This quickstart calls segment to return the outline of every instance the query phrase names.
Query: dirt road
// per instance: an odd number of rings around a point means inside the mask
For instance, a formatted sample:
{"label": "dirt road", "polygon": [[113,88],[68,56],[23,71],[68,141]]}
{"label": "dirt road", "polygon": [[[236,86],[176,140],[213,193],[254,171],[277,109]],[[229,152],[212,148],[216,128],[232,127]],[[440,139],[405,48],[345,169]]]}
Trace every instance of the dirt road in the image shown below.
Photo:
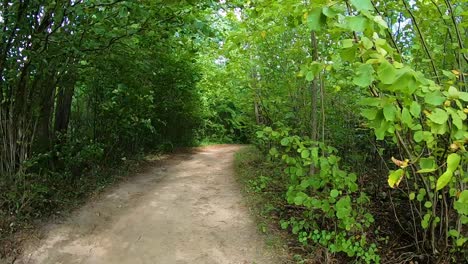
{"label": "dirt road", "polygon": [[240,193],[233,174],[233,155],[241,146],[223,145],[197,149],[191,153],[172,155],[148,171],[131,178],[106,192],[96,202],[90,202],[61,223],[50,224],[46,229],[44,238],[31,242],[23,255],[14,264],[179,264],[264,264],[277,263],[265,248],[261,237],[257,234],[256,227],[242,201]]}

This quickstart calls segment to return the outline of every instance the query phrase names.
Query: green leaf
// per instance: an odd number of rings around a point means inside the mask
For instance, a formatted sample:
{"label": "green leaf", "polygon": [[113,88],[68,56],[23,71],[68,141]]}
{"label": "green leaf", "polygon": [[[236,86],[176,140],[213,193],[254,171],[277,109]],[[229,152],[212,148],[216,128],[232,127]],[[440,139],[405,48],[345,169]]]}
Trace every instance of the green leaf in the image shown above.
{"label": "green leaf", "polygon": [[415,131],[414,137],[413,137],[416,143],[418,143],[424,140],[424,138],[423,131],[417,131],[416,133]]}
{"label": "green leaf", "polygon": [[429,115],[429,119],[433,122],[437,124],[445,124],[447,121],[449,116],[448,115],[446,111],[438,108],[437,108]]}
{"label": "green leaf", "polygon": [[421,158],[419,162],[420,167],[421,169],[416,172],[420,173],[428,173],[433,172],[437,170],[435,160],[432,158]]}
{"label": "green leaf", "polygon": [[411,192],[409,196],[409,197],[410,200],[414,200],[416,195],[415,194],[414,192]]}
{"label": "green leaf", "polygon": [[400,183],[404,176],[405,172],[403,169],[399,169],[395,171],[391,171],[391,172],[388,178],[388,183],[391,188],[393,188],[398,187],[399,183]]}
{"label": "green leaf", "polygon": [[303,204],[305,200],[306,199],[308,198],[307,194],[306,194],[302,192],[298,192],[295,197],[294,200],[295,205],[299,205],[298,206]]}
{"label": "green leaf", "polygon": [[290,138],[285,137],[287,138],[283,138],[280,143],[281,143],[282,146],[288,146],[290,142],[289,139]]}
{"label": "green leaf", "polygon": [[307,20],[309,29],[313,31],[317,31],[317,32],[321,31],[322,27],[325,25],[326,21],[326,17],[323,15],[322,10],[321,8],[316,8],[312,10],[312,11],[309,15]]}
{"label": "green leaf", "polygon": [[468,215],[468,190],[465,190],[460,193],[458,200],[454,202],[454,209],[456,209],[458,213],[464,215]]}
{"label": "green leaf", "polygon": [[379,127],[375,129],[375,134],[377,139],[379,140],[383,140],[385,137],[385,135],[390,126],[390,123],[382,119]]}
{"label": "green leaf", "polygon": [[447,108],[447,112],[449,112],[451,117],[452,117],[452,123],[459,129],[463,129],[463,121],[458,112],[451,108]]}
{"label": "green leaf", "polygon": [[424,205],[426,208],[431,208],[432,206],[432,202],[428,201],[426,201]]}
{"label": "green leaf", "polygon": [[456,170],[460,162],[461,158],[457,153],[453,153],[449,155],[448,154],[447,161],[447,170],[449,170],[453,172]]}
{"label": "green leaf", "polygon": [[451,229],[451,231],[450,229],[448,233],[449,235],[449,236],[453,237],[457,237],[459,236],[459,232],[457,230]]}
{"label": "green leaf", "polygon": [[440,176],[437,181],[436,186],[436,191],[438,191],[445,187],[451,180],[453,176],[453,172],[449,170],[448,170]]}
{"label": "green leaf", "polygon": [[308,71],[306,75],[306,79],[307,81],[311,81],[314,80],[315,77],[313,72],[312,71]]}
{"label": "green leaf", "polygon": [[354,39],[345,39],[343,40],[342,41],[342,48],[346,49],[350,48],[354,46]]}
{"label": "green leaf", "polygon": [[349,196],[345,196],[345,197],[340,198],[336,204],[335,209],[336,207],[336,216],[340,219],[348,218],[352,210],[351,205],[351,199]]}
{"label": "green leaf", "polygon": [[373,10],[373,6],[371,1],[369,0],[351,0],[350,2],[357,10],[362,11],[369,11]]}
{"label": "green leaf", "polygon": [[375,16],[373,20],[380,26],[385,29],[388,29],[388,25],[386,21],[380,16]]}
{"label": "green leaf", "polygon": [[429,227],[429,223],[431,218],[431,214],[427,213],[428,214],[425,214],[421,222],[422,227],[425,229],[427,229]]}
{"label": "green leaf", "polygon": [[304,159],[306,159],[310,157],[310,151],[308,149],[304,149],[301,153],[301,157]]}
{"label": "green leaf", "polygon": [[[362,37],[361,40],[361,42],[365,49],[369,49],[368,50],[373,48],[374,44],[370,39],[366,37]],[[373,70],[372,72],[374,72]]]}
{"label": "green leaf", "polygon": [[402,122],[407,125],[411,127],[413,123],[413,120],[409,110],[407,108],[403,108],[402,113]]}
{"label": "green leaf", "polygon": [[426,103],[436,106],[438,106],[442,105],[445,101],[446,99],[439,94],[437,93],[430,93],[425,96],[425,98],[424,98]]}
{"label": "green leaf", "polygon": [[287,221],[282,220],[280,223],[281,224],[281,228],[283,229],[287,229],[289,225],[289,222]]}
{"label": "green leaf", "polygon": [[361,111],[361,115],[369,120],[373,120],[375,119],[378,112],[378,110],[376,109],[364,109],[362,110]]}
{"label": "green leaf", "polygon": [[414,118],[415,117],[419,117],[419,116],[421,112],[421,106],[415,101],[413,101],[410,107],[410,111]]}
{"label": "green leaf", "polygon": [[370,98],[365,98],[359,101],[358,103],[359,105],[370,106],[379,106],[381,101],[379,98],[369,97]]}
{"label": "green leaf", "polygon": [[385,105],[383,109],[384,116],[387,121],[394,121],[395,119],[396,114],[396,110],[395,106],[391,103],[386,105]]}
{"label": "green leaf", "polygon": [[334,198],[335,198],[339,195],[339,191],[335,189],[333,189],[332,191],[331,189],[330,196]]}
{"label": "green leaf", "polygon": [[458,114],[459,113],[456,113],[451,115],[452,117],[452,121],[455,126],[459,129],[463,129],[463,122],[461,118]]}
{"label": "green leaf", "polygon": [[468,102],[468,93],[466,92],[459,92],[459,99],[464,100],[462,101]]}
{"label": "green leaf", "polygon": [[274,156],[278,155],[279,152],[278,151],[275,147],[271,148],[269,151],[269,155]]}
{"label": "green leaf", "polygon": [[296,176],[297,176],[301,177],[305,175],[305,173],[302,167],[297,167],[296,170]]}
{"label": "green leaf", "polygon": [[462,247],[468,239],[467,237],[461,237],[457,239],[456,242],[457,247]]}
{"label": "green leaf", "polygon": [[341,11],[334,7],[324,7],[322,11],[322,13],[326,16],[330,18],[334,18],[335,17],[339,14],[341,13]]}
{"label": "green leaf", "polygon": [[345,23],[347,29],[357,32],[364,32],[368,25],[368,21],[366,17],[358,16],[352,16],[350,17],[346,17],[346,19]]}
{"label": "green leaf", "polygon": [[460,94],[460,93],[455,87],[451,86],[450,86],[448,90],[448,95],[450,99],[458,99]]}
{"label": "green leaf", "polygon": [[356,71],[356,75],[353,80],[353,83],[361,87],[367,87],[373,83],[374,79],[374,75],[373,77],[374,71],[372,65],[366,64],[361,64]]}
{"label": "green leaf", "polygon": [[379,80],[384,84],[393,84],[397,79],[397,74],[396,70],[393,65],[386,61],[384,61],[379,67],[377,72]]}

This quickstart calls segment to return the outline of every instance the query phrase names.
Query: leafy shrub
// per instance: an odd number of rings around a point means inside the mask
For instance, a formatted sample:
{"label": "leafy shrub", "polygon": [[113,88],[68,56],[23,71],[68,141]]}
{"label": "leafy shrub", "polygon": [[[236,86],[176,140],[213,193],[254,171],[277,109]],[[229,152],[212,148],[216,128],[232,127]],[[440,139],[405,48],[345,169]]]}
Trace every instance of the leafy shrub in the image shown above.
{"label": "leafy shrub", "polygon": [[310,240],[316,242],[326,247],[333,253],[344,252],[350,257],[355,257],[367,263],[376,263],[380,261],[375,244],[368,244],[366,237],[369,228],[375,220],[365,207],[369,200],[368,196],[363,192],[359,191],[356,174],[344,171],[339,168],[339,158],[336,154],[336,149],[319,142],[315,142],[308,139],[293,135],[289,135],[289,129],[283,129],[273,130],[270,126],[257,133],[260,145],[265,145],[266,141],[271,147],[267,153],[273,162],[280,162],[284,168],[284,173],[289,176],[289,186],[286,195],[287,202],[301,209],[303,213],[288,220],[283,220],[280,225],[284,228],[290,227],[301,243],[308,244]]}

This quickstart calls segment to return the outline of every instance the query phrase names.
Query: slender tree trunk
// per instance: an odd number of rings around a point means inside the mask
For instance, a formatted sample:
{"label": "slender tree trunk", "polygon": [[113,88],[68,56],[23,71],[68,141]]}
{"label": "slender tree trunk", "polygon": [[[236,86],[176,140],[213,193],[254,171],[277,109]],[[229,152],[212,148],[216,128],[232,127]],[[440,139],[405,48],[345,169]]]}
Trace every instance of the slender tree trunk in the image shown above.
{"label": "slender tree trunk", "polygon": [[57,104],[55,114],[55,132],[62,133],[67,133],[68,126],[70,119],[72,102],[76,80],[76,76],[73,72],[65,81],[62,87],[60,87],[57,98]]}
{"label": "slender tree trunk", "polygon": [[46,79],[44,80],[43,85],[40,103],[40,110],[38,118],[38,125],[37,138],[36,142],[37,150],[41,152],[46,152],[50,150],[52,137],[51,133],[52,113],[53,115],[56,88],[56,84],[55,71],[45,75]]}
{"label": "slender tree trunk", "polygon": [[[310,115],[310,126],[311,140],[315,142],[318,140],[318,113],[317,115],[318,109],[318,100],[319,82],[319,78],[315,75],[314,78],[310,85],[311,104]],[[312,56],[314,61],[318,61],[318,48],[316,34],[314,31],[311,31],[311,36]],[[310,173],[311,175],[315,174],[316,170],[314,164],[311,164],[310,169]]]}

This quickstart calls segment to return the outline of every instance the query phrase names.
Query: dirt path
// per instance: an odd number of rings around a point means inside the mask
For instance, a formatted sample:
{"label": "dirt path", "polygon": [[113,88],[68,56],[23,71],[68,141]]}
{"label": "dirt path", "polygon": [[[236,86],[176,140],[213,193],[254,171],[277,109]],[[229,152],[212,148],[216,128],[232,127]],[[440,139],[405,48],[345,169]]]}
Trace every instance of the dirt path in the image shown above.
{"label": "dirt path", "polygon": [[175,154],[147,172],[136,176],[103,194],[100,200],[86,205],[62,223],[55,223],[48,226],[43,239],[31,243],[25,253],[15,264],[148,264],[264,264],[277,263],[265,248],[246,207],[242,204],[240,192],[233,175],[233,154],[241,147],[228,145],[203,148],[189,154]]}

